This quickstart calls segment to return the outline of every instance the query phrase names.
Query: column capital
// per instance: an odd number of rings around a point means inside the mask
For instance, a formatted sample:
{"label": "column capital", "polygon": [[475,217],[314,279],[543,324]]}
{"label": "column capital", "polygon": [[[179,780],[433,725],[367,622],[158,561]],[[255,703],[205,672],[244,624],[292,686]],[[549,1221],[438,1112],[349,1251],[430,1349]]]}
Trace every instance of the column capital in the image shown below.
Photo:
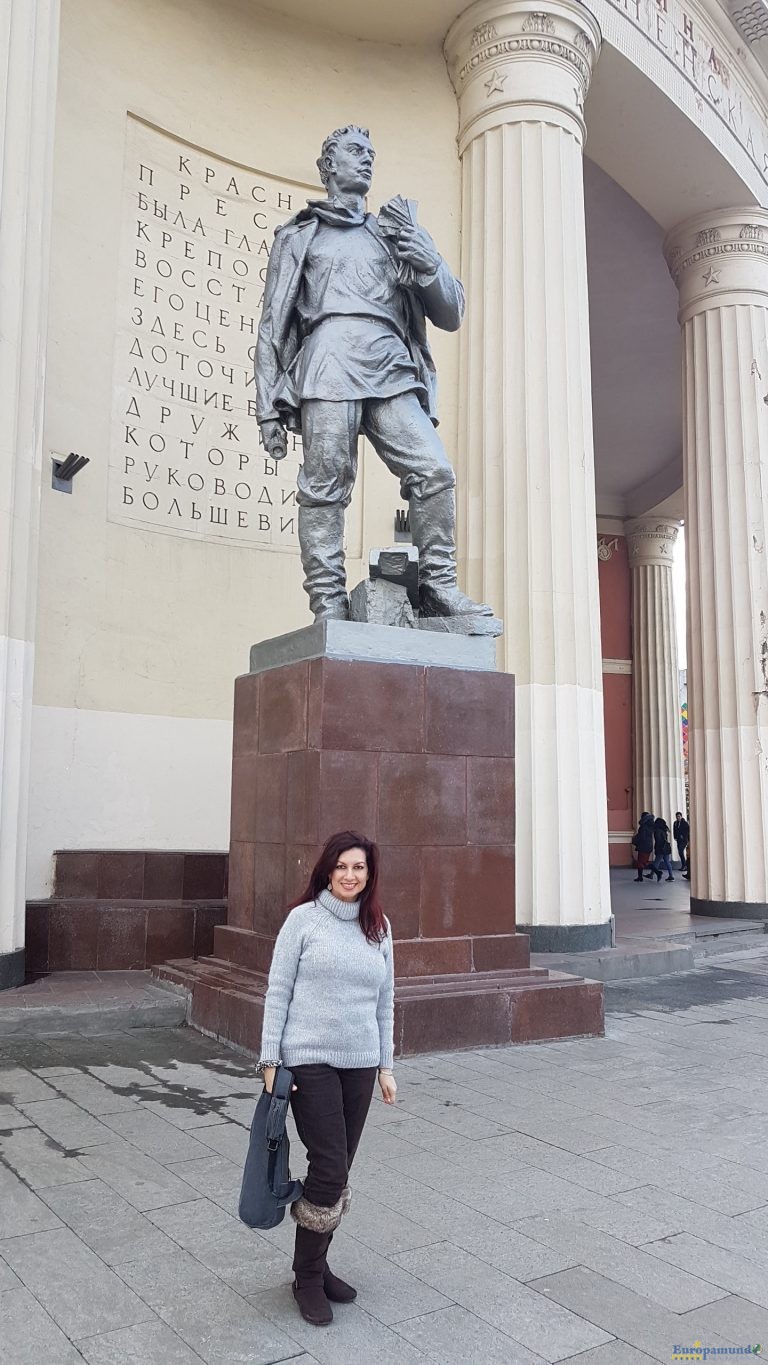
{"label": "column capital", "polygon": [[460,123],[459,150],[461,155],[469,142],[482,133],[501,124],[528,121],[560,124],[583,144],[585,136],[584,105],[602,37],[596,20],[580,0],[479,0],[462,13],[449,30],[444,43],[445,58],[459,104]]}
{"label": "column capital", "polygon": [[680,296],[680,323],[699,313],[731,304],[755,302],[768,307],[768,210],[751,206],[711,211],[681,222],[666,235],[663,248],[667,264]]}
{"label": "column capital", "polygon": [[674,549],[681,523],[677,519],[661,516],[650,515],[635,519],[627,523],[626,530],[629,552],[629,560],[631,568],[661,565],[671,569],[674,557]]}

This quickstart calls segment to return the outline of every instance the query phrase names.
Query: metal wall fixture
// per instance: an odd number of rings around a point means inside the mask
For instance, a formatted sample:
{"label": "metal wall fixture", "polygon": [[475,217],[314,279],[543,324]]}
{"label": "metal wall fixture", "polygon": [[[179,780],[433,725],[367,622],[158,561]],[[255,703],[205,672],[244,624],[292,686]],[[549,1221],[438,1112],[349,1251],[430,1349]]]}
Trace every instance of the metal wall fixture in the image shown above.
{"label": "metal wall fixture", "polygon": [[396,543],[411,542],[411,529],[408,509],[396,509],[394,519],[394,539]]}
{"label": "metal wall fixture", "polygon": [[62,460],[52,456],[52,474],[51,485],[54,490],[72,494],[72,482],[76,474],[90,462],[89,458],[71,452]]}

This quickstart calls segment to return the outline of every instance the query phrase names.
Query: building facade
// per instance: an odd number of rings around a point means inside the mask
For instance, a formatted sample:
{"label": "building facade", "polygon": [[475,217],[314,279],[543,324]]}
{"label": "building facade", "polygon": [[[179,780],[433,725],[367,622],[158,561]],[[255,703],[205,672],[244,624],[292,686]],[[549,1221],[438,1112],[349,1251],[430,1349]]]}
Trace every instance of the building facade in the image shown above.
{"label": "building facade", "polygon": [[[461,583],[505,620],[498,666],[516,674],[516,909],[536,948],[593,947],[610,942],[609,862],[626,864],[637,812],[685,810],[671,565],[679,523],[686,529],[693,906],[705,913],[768,916],[768,65],[761,12],[748,21],[715,0],[432,0],[423,5],[286,0],[268,9],[246,0],[10,0],[3,29],[5,90],[0,231],[3,493],[0,499],[2,711],[0,715],[0,983],[13,984],[23,970],[24,901],[49,895],[55,849],[216,849],[228,846],[232,687],[253,642],[308,623],[298,558],[293,489],[301,443],[278,468],[264,455],[253,414],[252,350],[272,232],[312,195],[322,136],[350,120],[368,125],[378,154],[372,208],[398,192],[419,200],[419,215],[466,286],[469,312],[459,335],[435,334],[442,434],[457,471]],[[391,543],[399,490],[368,450],[346,527],[349,581],[365,576],[368,548]],[[70,451],[90,461],[63,489],[53,476]]]}

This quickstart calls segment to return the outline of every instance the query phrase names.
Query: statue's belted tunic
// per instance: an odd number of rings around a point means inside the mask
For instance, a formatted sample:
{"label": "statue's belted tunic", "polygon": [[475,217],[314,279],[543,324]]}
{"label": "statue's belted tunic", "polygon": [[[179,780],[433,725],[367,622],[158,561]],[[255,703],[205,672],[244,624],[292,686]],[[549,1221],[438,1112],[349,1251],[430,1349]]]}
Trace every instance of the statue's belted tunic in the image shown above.
{"label": "statue's belted tunic", "polygon": [[343,614],[346,608],[343,543],[344,510],[349,504],[356,474],[358,436],[363,431],[389,469],[400,478],[403,497],[409,501],[412,537],[419,550],[421,583],[450,588],[455,585],[455,477],[436,432],[436,379],[426,333],[426,318],[446,331],[459,328],[464,310],[463,289],[441,258],[435,272],[425,276],[403,267],[374,215],[352,210],[335,200],[313,202],[277,232],[269,263],[256,353],[257,421],[278,419],[289,429],[302,431],[304,460],[298,483],[299,535],[306,587],[315,616]]}

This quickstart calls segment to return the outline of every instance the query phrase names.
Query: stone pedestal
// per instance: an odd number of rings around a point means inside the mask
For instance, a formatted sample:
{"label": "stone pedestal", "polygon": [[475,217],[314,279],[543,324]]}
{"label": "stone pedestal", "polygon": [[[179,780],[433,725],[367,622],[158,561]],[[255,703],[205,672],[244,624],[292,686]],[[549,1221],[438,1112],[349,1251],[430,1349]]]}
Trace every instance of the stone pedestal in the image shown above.
{"label": "stone pedestal", "polygon": [[[382,899],[396,942],[396,1052],[403,1053],[603,1032],[601,987],[531,967],[528,937],[516,931],[514,860],[514,678],[493,671],[460,666],[471,641],[428,635],[423,659],[406,663],[371,661],[371,631],[389,638],[391,649],[419,647],[421,632],[328,622],[254,649],[252,665],[259,669],[236,682],[228,923],[215,929],[215,960],[181,968],[183,978],[195,985],[192,1019],[199,1026],[258,1052],[264,992],[274,940],[290,903],[300,895],[325,838],[339,829],[356,830],[378,841],[382,857]],[[356,632],[362,658],[347,657]],[[283,664],[288,639],[295,660]]]}
{"label": "stone pedestal", "polygon": [[683,439],[688,599],[688,679],[692,913],[768,920],[768,431],[766,405],[768,386],[768,211],[749,207],[709,213],[674,228],[665,241],[666,260],[679,290],[683,349]]}
{"label": "stone pedestal", "polygon": [[676,811],[686,812],[679,689],[679,677],[672,566],[679,523],[671,518],[649,516],[628,523],[627,532],[632,580],[632,646],[634,790],[635,821],[644,810],[665,818],[671,830]]}
{"label": "stone pedestal", "polygon": [[574,0],[479,0],[460,15],[446,36],[445,55],[459,105],[459,150],[462,161],[462,279],[467,292],[467,318],[461,333],[462,425],[459,438],[459,553],[467,592],[490,603],[504,622],[503,663],[517,679],[517,775],[525,797],[517,812],[517,911],[535,950],[569,951],[605,947],[611,942],[607,814],[597,562],[593,548],[596,522],[583,180],[584,104],[602,39],[589,9]]}

